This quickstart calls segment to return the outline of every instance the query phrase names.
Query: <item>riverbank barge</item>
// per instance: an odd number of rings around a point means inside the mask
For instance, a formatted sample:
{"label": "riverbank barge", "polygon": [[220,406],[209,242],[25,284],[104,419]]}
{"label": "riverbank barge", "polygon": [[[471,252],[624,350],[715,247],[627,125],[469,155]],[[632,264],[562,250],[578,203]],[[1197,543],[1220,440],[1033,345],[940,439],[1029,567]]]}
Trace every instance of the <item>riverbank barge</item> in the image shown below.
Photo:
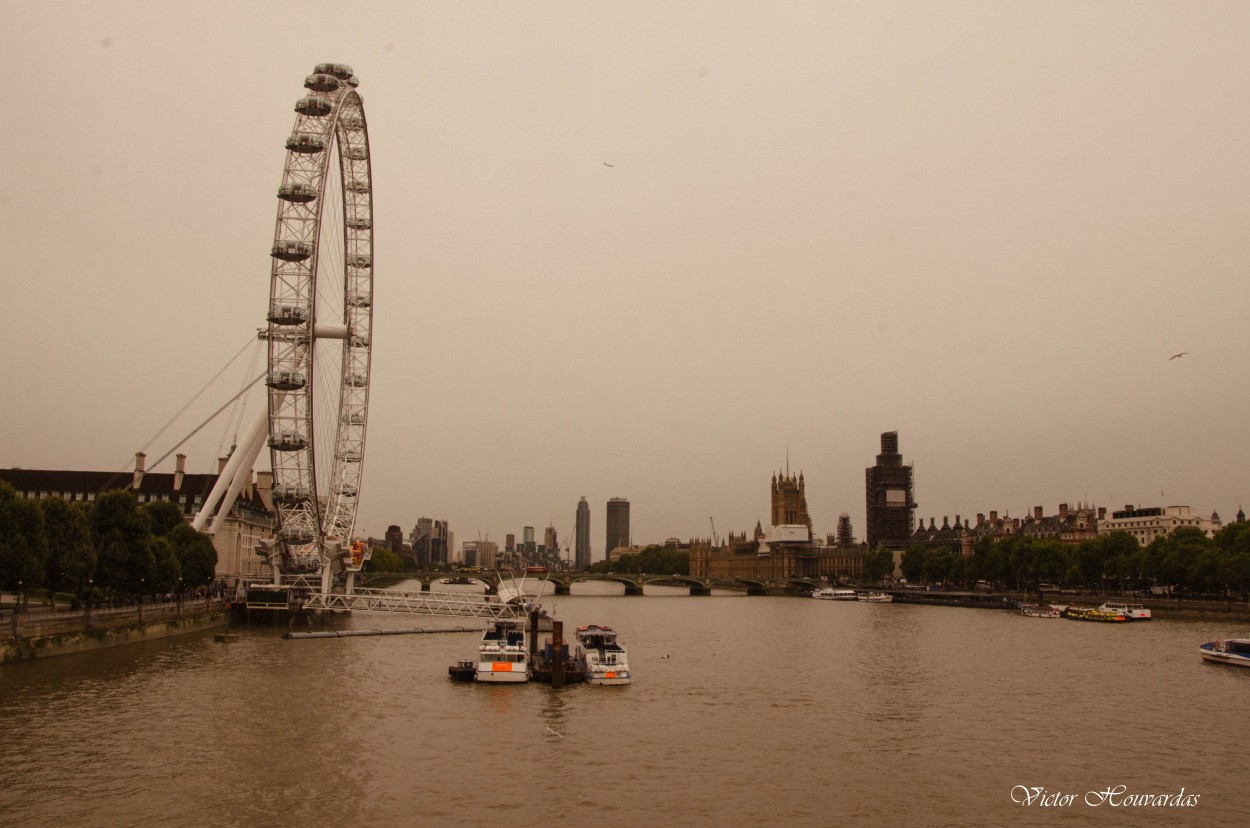
{"label": "riverbank barge", "polygon": [[966,607],[1017,611],[1017,599],[1006,595],[991,593],[912,590],[888,590],[887,593],[893,596],[893,603]]}

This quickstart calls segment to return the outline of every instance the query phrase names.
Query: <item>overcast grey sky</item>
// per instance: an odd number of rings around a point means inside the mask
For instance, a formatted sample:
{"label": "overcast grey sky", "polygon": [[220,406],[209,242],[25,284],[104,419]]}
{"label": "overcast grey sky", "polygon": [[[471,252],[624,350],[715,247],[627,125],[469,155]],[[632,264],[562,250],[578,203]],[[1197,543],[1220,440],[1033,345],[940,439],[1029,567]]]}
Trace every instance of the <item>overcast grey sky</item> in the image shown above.
{"label": "overcast grey sky", "polygon": [[[902,455],[915,465],[918,517],[1024,511],[1037,503],[1184,504],[1231,519],[1248,492],[1246,284],[1250,211],[1250,4],[1242,2],[796,2],[328,3],[0,2],[0,51],[6,63],[0,148],[1,467],[119,469],[264,324],[278,181],[303,79],[319,61],[350,63],[362,82],[373,156],[376,228],[374,379],[358,532],[376,534],[426,515],[449,520],[460,541],[553,524],[569,537],[579,496],[591,501],[594,554],[602,557],[605,500],[629,497],[637,542],[739,530],[768,521],[768,479],[787,462],[804,472],[815,529],[832,532],[841,511],[864,533],[864,475],[885,430],[899,430]],[[147,453],[154,459],[242,385],[246,357]],[[222,420],[188,444],[189,471],[208,471],[230,436]]]}

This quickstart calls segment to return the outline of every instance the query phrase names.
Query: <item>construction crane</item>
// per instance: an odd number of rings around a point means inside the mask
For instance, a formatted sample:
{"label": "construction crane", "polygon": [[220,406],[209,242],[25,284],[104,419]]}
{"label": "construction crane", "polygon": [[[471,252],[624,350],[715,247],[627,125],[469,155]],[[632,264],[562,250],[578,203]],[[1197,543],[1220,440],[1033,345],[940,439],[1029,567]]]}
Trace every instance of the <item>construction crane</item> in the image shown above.
{"label": "construction crane", "polygon": [[717,535],[713,517],[708,517],[711,525],[712,537],[713,548],[719,547],[719,540]]}

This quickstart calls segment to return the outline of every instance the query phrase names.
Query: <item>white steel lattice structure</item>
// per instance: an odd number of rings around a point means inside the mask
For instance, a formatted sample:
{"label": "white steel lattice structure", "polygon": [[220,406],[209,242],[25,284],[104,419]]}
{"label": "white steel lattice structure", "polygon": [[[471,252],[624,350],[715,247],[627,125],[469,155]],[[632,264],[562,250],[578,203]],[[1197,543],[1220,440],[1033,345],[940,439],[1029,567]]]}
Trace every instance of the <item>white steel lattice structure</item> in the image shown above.
{"label": "white steel lattice structure", "polygon": [[261,543],[279,583],[283,575],[320,573],[323,591],[328,591],[333,573],[346,570],[348,592],[367,555],[362,544],[351,544],[362,477],[370,380],[373,294],[373,231],[371,163],[365,113],[352,68],[341,64],[319,63],[305,81],[308,93],[295,103],[296,123],[286,142],[287,156],[279,189],[266,328],[259,334],[268,344],[268,408],[241,439],[192,525],[197,529],[215,532],[215,514],[227,515],[263,447],[269,446],[274,479],[272,494],[279,521],[276,540]]}
{"label": "white steel lattice structure", "polygon": [[362,557],[349,551],[362,478],[369,391],[373,300],[373,233],[371,164],[364,108],[351,67],[325,62],[304,80],[308,94],[296,102],[297,119],[288,140],[272,250],[271,291],[267,318],[269,407],[268,440],[274,477],[273,500],[279,516],[277,565],[286,573],[323,571],[340,562],[347,571],[359,571]]}

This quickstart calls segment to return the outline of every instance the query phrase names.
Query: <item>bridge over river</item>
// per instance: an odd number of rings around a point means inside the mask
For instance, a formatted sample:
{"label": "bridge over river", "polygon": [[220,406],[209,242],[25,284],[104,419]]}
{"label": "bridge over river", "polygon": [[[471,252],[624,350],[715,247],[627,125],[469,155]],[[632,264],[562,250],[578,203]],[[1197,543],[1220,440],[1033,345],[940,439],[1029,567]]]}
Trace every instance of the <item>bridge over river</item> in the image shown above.
{"label": "bridge over river", "polygon": [[823,585],[813,578],[702,578],[685,575],[610,573],[548,573],[544,574],[500,572],[467,573],[460,571],[428,571],[389,575],[371,575],[367,583],[374,588],[416,579],[421,583],[423,592],[438,591],[437,586],[444,581],[484,584],[487,595],[501,595],[501,584],[505,585],[502,592],[531,591],[536,583],[551,583],[555,595],[570,595],[573,584],[584,582],[608,582],[622,584],[625,596],[642,595],[646,585],[686,587],[691,595],[710,595],[713,589],[745,590],[748,595],[790,594],[819,588]]}

